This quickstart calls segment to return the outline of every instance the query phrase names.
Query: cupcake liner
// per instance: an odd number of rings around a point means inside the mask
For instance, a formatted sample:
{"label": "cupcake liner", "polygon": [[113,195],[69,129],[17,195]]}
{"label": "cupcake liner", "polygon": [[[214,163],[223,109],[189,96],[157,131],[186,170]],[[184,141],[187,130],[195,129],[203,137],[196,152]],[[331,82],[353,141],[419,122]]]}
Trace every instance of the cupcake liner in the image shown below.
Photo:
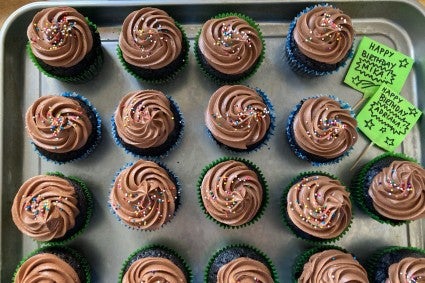
{"label": "cupcake liner", "polygon": [[[308,242],[312,244],[318,244],[316,243],[324,244],[328,244],[333,243],[337,241],[343,237],[348,231],[351,227],[354,215],[353,209],[349,225],[343,230],[341,234],[336,237],[328,239],[324,239],[316,237],[307,233],[303,231],[294,224],[289,217],[287,210],[287,196],[291,187],[298,182],[304,178],[316,175],[326,176],[332,179],[337,180],[345,187],[348,192],[348,187],[343,184],[337,177],[331,174],[321,171],[310,171],[301,173],[294,177],[286,188],[284,188],[282,197],[281,202],[281,214],[284,225],[298,238]],[[350,202],[353,202],[352,197],[350,192]]]}
{"label": "cupcake liner", "polygon": [[354,199],[358,206],[369,216],[375,220],[383,224],[388,224],[392,226],[398,226],[409,223],[411,221],[395,220],[391,219],[381,215],[374,209],[372,201],[368,205],[365,195],[365,186],[366,176],[369,170],[376,164],[387,158],[401,159],[417,163],[416,160],[403,154],[399,153],[392,153],[388,152],[376,157],[361,167],[355,175],[352,182],[352,190],[354,197]]}
{"label": "cupcake liner", "polygon": [[298,14],[290,24],[288,32],[286,39],[285,50],[286,60],[289,65],[294,72],[298,74],[309,78],[327,75],[335,72],[346,65],[348,59],[352,58],[354,53],[353,49],[354,43],[350,50],[342,61],[336,64],[335,69],[331,70],[326,70],[314,69],[314,65],[313,67],[312,64],[317,65],[328,65],[323,63],[315,61],[311,59],[306,57],[305,59],[311,61],[312,63],[303,62],[296,56],[300,53],[293,38],[293,32],[296,25],[297,21],[302,14],[304,14],[317,7],[333,7],[332,5],[326,4],[319,4],[306,8]]}
{"label": "cupcake liner", "polygon": [[167,259],[173,262],[176,266],[180,268],[186,277],[188,283],[193,281],[193,275],[191,270],[187,263],[177,252],[170,248],[163,245],[153,244],[138,249],[131,254],[124,262],[121,268],[119,275],[118,282],[122,282],[123,277],[133,261],[137,260],[141,258],[150,257],[162,257]]}
{"label": "cupcake liner", "polygon": [[[87,144],[84,148],[84,152],[80,153],[80,149],[71,152],[73,156],[68,157],[69,153],[58,154],[45,151],[38,147],[32,142],[34,149],[41,158],[47,161],[52,162],[56,164],[64,164],[73,161],[85,159],[86,157],[90,155],[100,142],[102,138],[102,128],[101,118],[97,110],[87,98],[74,92],[65,92],[60,95],[66,97],[77,100],[83,108],[86,108],[86,110],[91,111],[94,116],[92,120],[96,120],[96,125],[93,125],[94,127],[93,131],[95,131],[94,136],[92,141],[87,143]],[[56,159],[50,156],[45,155],[48,154],[56,157]]]}
{"label": "cupcake liner", "polygon": [[[182,34],[182,47],[181,54],[170,64],[175,64],[178,66],[170,68],[168,65],[162,68],[152,72],[156,72],[166,73],[168,74],[152,74],[153,78],[147,78],[143,76],[137,72],[137,66],[134,66],[126,62],[123,56],[122,51],[118,44],[116,49],[117,55],[122,65],[127,72],[137,79],[146,82],[156,84],[162,84],[171,81],[187,66],[189,58],[189,54],[190,44],[187,36],[181,24],[175,21],[173,21]],[[145,69],[139,68],[145,70]]]}
{"label": "cupcake liner", "polygon": [[167,157],[170,152],[180,145],[183,136],[185,123],[182,113],[178,105],[170,96],[166,95],[166,96],[170,102],[171,110],[177,119],[175,119],[175,137],[170,137],[166,140],[164,144],[154,148],[143,149],[139,149],[131,146],[125,145],[119,136],[117,131],[115,122],[114,118],[115,112],[111,118],[111,126],[112,136],[114,140],[117,145],[125,150],[125,152],[139,158],[142,157],[156,157],[163,158]]}
{"label": "cupcake liner", "polygon": [[239,13],[232,13],[222,13],[217,15],[212,18],[214,19],[218,19],[227,17],[231,16],[235,16],[243,19],[252,27],[257,31],[262,43],[263,47],[262,51],[259,57],[253,66],[242,74],[232,75],[224,74],[214,69],[208,65],[200,51],[198,47],[198,43],[202,28],[198,32],[195,38],[194,47],[194,53],[196,61],[198,65],[206,77],[207,77],[217,84],[236,84],[249,78],[255,74],[262,63],[264,59],[266,46],[263,36],[258,24],[251,18],[243,14]]}
{"label": "cupcake liner", "polygon": [[[264,176],[258,166],[246,159],[241,158],[237,157],[222,157],[215,160],[203,168],[197,182],[197,186],[198,202],[206,218],[211,220],[217,224],[222,228],[227,229],[239,229],[253,224],[259,220],[262,216],[268,204],[269,200],[269,189],[266,181]],[[256,215],[251,220],[246,223],[237,226],[233,226],[220,222],[211,216],[206,210],[202,200],[201,190],[200,190],[203,179],[208,170],[218,164],[230,160],[238,161],[244,163],[247,167],[255,172],[261,184],[263,191],[263,200],[261,205]]]}
{"label": "cupcake liner", "polygon": [[97,26],[93,23],[86,17],[86,21],[92,33],[93,37],[93,49],[89,52],[93,52],[94,59],[89,66],[84,67],[82,72],[77,75],[69,76],[62,76],[53,74],[44,68],[41,63],[36,57],[33,53],[31,49],[30,42],[27,43],[26,48],[27,55],[37,68],[41,72],[48,77],[49,77],[68,83],[72,83],[79,84],[84,83],[92,79],[97,76],[101,69],[103,65],[104,57],[101,44],[100,36],[97,30]]}
{"label": "cupcake liner", "polygon": [[265,103],[269,111],[270,121],[270,126],[265,135],[263,139],[256,143],[250,146],[246,149],[241,149],[233,148],[222,143],[217,140],[207,128],[206,129],[208,135],[220,148],[224,149],[230,153],[234,153],[249,152],[253,152],[257,151],[267,144],[270,138],[274,135],[275,123],[276,118],[273,106],[270,100],[266,94],[262,90],[258,88],[252,88],[259,94]]}
{"label": "cupcake liner", "polygon": [[122,221],[120,217],[117,215],[110,202],[109,199],[110,194],[115,183],[116,179],[123,170],[133,165],[134,162],[127,163],[116,172],[114,176],[113,180],[111,184],[111,188],[108,192],[108,205],[109,209],[119,222],[127,228],[131,230],[135,230],[139,231],[148,232],[156,231],[163,227],[174,219],[179,208],[181,204],[181,185],[179,180],[177,176],[166,166],[163,163],[153,159],[145,158],[142,160],[154,162],[165,170],[169,176],[172,182],[176,185],[177,197],[175,201],[175,210],[172,218],[171,218],[166,222],[158,229],[143,229],[127,225],[126,223]]}
{"label": "cupcake liner", "polygon": [[247,257],[260,262],[264,264],[269,270],[272,276],[274,283],[279,283],[278,277],[276,269],[271,260],[267,255],[258,249],[252,246],[245,244],[232,244],[224,247],[215,252],[209,260],[204,272],[204,282],[209,283],[216,283],[215,277],[220,267],[226,264],[235,259],[242,257]]}
{"label": "cupcake liner", "polygon": [[298,146],[295,140],[292,128],[293,123],[294,119],[301,107],[304,102],[309,99],[316,98],[323,96],[327,96],[336,101],[340,104],[341,108],[344,109],[349,110],[352,117],[354,118],[355,114],[350,105],[347,103],[332,95],[319,95],[315,96],[309,97],[303,99],[294,107],[290,113],[288,118],[287,123],[285,130],[287,139],[290,147],[297,157],[303,160],[309,161],[313,166],[319,166],[326,165],[335,164],[339,163],[342,159],[350,154],[353,148],[351,148],[345,152],[340,156],[336,158],[327,160],[323,159],[324,160],[314,160],[311,155]]}
{"label": "cupcake liner", "polygon": [[399,261],[406,257],[416,257],[414,258],[425,257],[425,250],[413,247],[389,246],[377,250],[367,259],[366,267],[370,283],[379,282],[385,282],[386,276],[388,273],[388,269],[390,265]]}
{"label": "cupcake liner", "polygon": [[[12,282],[16,282],[16,277],[18,272],[20,268],[24,263],[27,260],[31,257],[41,253],[52,253],[58,256],[62,259],[66,261],[71,260],[75,261],[75,265],[80,269],[84,276],[83,280],[86,280],[82,282],[90,283],[92,278],[91,277],[91,268],[85,256],[84,256],[79,252],[74,249],[65,246],[54,244],[50,244],[40,248],[38,248],[27,255],[20,261],[14,273],[13,277]],[[76,267],[71,265],[74,269]],[[65,257],[66,259],[62,258]]]}
{"label": "cupcake liner", "polygon": [[297,256],[293,265],[292,270],[292,281],[293,283],[297,283],[298,278],[300,277],[303,271],[304,266],[309,260],[312,255],[322,252],[326,250],[330,250],[333,249],[341,251],[345,253],[349,253],[348,251],[340,247],[333,245],[320,245],[315,247],[314,247],[307,250]]}

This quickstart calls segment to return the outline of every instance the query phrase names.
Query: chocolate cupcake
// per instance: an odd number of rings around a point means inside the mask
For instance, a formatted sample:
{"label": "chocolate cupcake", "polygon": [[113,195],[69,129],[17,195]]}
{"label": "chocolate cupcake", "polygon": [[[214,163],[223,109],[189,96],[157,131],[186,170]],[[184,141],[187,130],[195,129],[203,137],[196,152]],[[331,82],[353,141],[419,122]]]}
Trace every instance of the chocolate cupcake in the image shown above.
{"label": "chocolate cupcake", "polygon": [[274,128],[274,117],[273,108],[270,101],[260,89],[254,89],[241,85],[226,85],[219,88],[210,98],[205,114],[205,122],[209,132],[217,143],[233,151],[251,151],[257,149],[268,140]]}
{"label": "chocolate cupcake", "polygon": [[11,210],[13,220],[17,228],[24,234],[38,241],[54,243],[67,241],[74,238],[81,233],[88,225],[91,218],[93,207],[92,195],[82,180],[72,176],[66,176],[56,172],[45,175],[39,175],[26,180],[20,188],[14,198]]}
{"label": "chocolate cupcake", "polygon": [[370,161],[361,168],[353,180],[353,187],[356,201],[365,212],[374,219],[382,223],[393,225],[400,225],[410,221],[425,218],[425,169],[413,159],[402,154],[390,153],[385,153]]}
{"label": "chocolate cupcake", "polygon": [[26,130],[34,145],[36,150],[40,155],[48,160],[58,163],[63,163],[84,158],[91,153],[101,140],[101,122],[100,117],[96,110],[87,99],[75,93],[64,93],[59,96],[49,95],[40,97],[28,108],[25,118]]}
{"label": "chocolate cupcake", "polygon": [[157,230],[170,221],[174,216],[180,204],[180,196],[179,183],[173,173],[164,167],[152,161],[138,160],[137,162],[128,165],[117,173],[111,190],[109,196],[109,204],[112,211],[123,224],[131,229],[142,230]]}
{"label": "chocolate cupcake", "polygon": [[282,212],[284,223],[297,237],[314,243],[321,242],[332,242],[337,240],[343,236],[350,227],[352,219],[352,207],[349,193],[344,185],[335,177],[329,174],[322,172],[306,172],[298,175],[285,189],[282,200]]}
{"label": "chocolate cupcake", "polygon": [[112,120],[112,133],[117,144],[123,147],[128,151],[139,156],[164,156],[176,145],[181,137],[183,130],[183,120],[177,104],[169,97],[165,96],[162,92],[154,90],[141,90],[131,92],[126,95],[120,100]]}
{"label": "chocolate cupcake", "polygon": [[38,69],[46,75],[62,81],[74,83],[83,83],[95,77],[99,72],[103,64],[103,53],[99,34],[95,25],[73,8],[67,7],[51,7],[39,11],[34,17],[27,29],[28,42],[27,47],[27,52]]}
{"label": "chocolate cupcake", "polygon": [[129,14],[124,21],[119,39],[119,45],[117,49],[118,55],[126,70],[135,77],[142,80],[159,83],[167,81],[173,78],[187,64],[188,60],[189,42],[182,27],[164,11],[156,8],[146,7]]}

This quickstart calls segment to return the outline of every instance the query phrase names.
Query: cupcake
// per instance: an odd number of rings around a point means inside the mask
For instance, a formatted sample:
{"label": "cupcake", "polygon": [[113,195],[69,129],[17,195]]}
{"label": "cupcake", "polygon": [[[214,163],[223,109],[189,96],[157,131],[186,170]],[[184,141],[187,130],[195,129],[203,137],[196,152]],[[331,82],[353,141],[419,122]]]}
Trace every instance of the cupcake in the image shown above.
{"label": "cupcake", "polygon": [[406,247],[393,246],[380,249],[374,252],[368,259],[368,269],[369,279],[371,283],[398,283],[407,282],[405,283],[422,282],[425,278],[425,251],[414,247]]}
{"label": "cupcake", "polygon": [[111,190],[109,196],[109,203],[112,211],[123,224],[130,228],[138,230],[157,230],[173,218],[180,203],[180,192],[177,179],[169,170],[151,161],[140,160],[129,165],[117,173]]}
{"label": "cupcake", "polygon": [[321,165],[339,162],[342,158],[348,154],[358,139],[357,126],[357,122],[349,105],[331,96],[318,96],[304,99],[294,107],[287,121],[286,134],[290,147],[299,158],[309,161],[314,165]]}
{"label": "cupcake", "polygon": [[35,176],[25,181],[19,189],[13,201],[11,211],[13,220],[17,228],[24,234],[38,241],[45,242],[61,242],[70,240],[74,238],[86,228],[91,218],[93,207],[92,195],[82,180],[72,176],[65,176],[60,173],[56,172]]}
{"label": "cupcake", "polygon": [[329,174],[322,172],[306,172],[298,175],[285,189],[282,201],[282,214],[285,223],[296,236],[300,238],[314,243],[321,242],[332,242],[342,237],[349,228],[352,220],[352,207],[349,193],[344,185],[335,177]]}
{"label": "cupcake", "polygon": [[209,261],[204,274],[204,282],[209,283],[247,282],[278,283],[278,279],[276,271],[270,259],[262,252],[254,248],[247,245],[240,244],[227,246],[216,252]]}
{"label": "cupcake", "polygon": [[85,257],[75,250],[64,246],[54,246],[43,247],[34,251],[21,261],[15,272],[13,280],[14,283],[37,282],[72,282],[91,283],[91,274],[90,267]]}
{"label": "cupcake", "polygon": [[343,249],[335,246],[320,246],[308,250],[298,256],[293,267],[292,276],[293,282],[305,283],[310,282],[325,282],[329,283],[348,282],[368,283],[368,276],[365,269],[357,260],[354,256]]}
{"label": "cupcake", "polygon": [[401,154],[389,153],[385,153],[372,160],[363,166],[353,180],[353,187],[356,201],[363,210],[374,219],[380,222],[395,225],[400,225],[409,221],[425,218],[425,169],[423,168],[411,158]]}
{"label": "cupcake", "polygon": [[307,8],[298,15],[290,25],[285,45],[286,58],[293,71],[299,74],[310,77],[326,75],[338,70],[342,66],[344,66],[348,58],[352,56],[352,49],[354,38],[354,29],[350,17],[346,15],[340,10],[329,5],[315,5],[317,6]]}
{"label": "cupcake", "polygon": [[119,103],[112,119],[112,130],[115,141],[120,146],[124,147],[125,150],[139,156],[158,156],[165,155],[178,141],[182,135],[183,121],[177,105],[171,98],[167,98],[162,92],[154,90],[137,90],[129,93],[122,98]]}
{"label": "cupcake", "polygon": [[39,11],[34,17],[27,29],[28,42],[27,47],[27,51],[34,64],[46,75],[62,81],[74,83],[83,83],[95,77],[99,72],[103,64],[103,55],[100,38],[99,34],[95,25],[73,8],[67,7],[51,7]]}
{"label": "cupcake", "polygon": [[63,163],[78,159],[84,158],[91,153],[100,141],[101,137],[101,122],[100,117],[96,110],[87,99],[75,93],[64,93],[59,96],[49,95],[40,97],[28,108],[25,118],[26,131],[33,143],[37,152],[46,159],[58,163]]}
{"label": "cupcake", "polygon": [[258,220],[263,213],[268,202],[268,189],[267,184],[263,176],[258,167],[249,161],[238,158],[231,158],[225,157],[214,161],[204,168],[198,181],[198,194],[200,204],[206,216],[224,228],[240,228],[251,224]]}
{"label": "cupcake", "polygon": [[177,23],[164,11],[156,8],[146,7],[129,14],[124,21],[119,38],[119,45],[117,49],[118,56],[126,70],[136,78],[147,81],[160,83],[171,79],[187,64],[188,60],[189,42],[181,26]]}
{"label": "cupcake", "polygon": [[258,26],[254,21],[245,15],[231,13],[229,14],[220,14],[204,23],[195,40],[195,55],[199,65],[205,74],[216,82],[223,83],[237,83],[253,75],[263,60],[265,49],[265,44]]}
{"label": "cupcake", "polygon": [[172,282],[187,283],[191,282],[192,276],[191,271],[184,260],[174,251],[166,247],[158,245],[154,245],[139,249],[129,256],[129,257],[124,263],[119,276],[119,282],[125,283],[148,282]]}
{"label": "cupcake", "polygon": [[226,85],[219,88],[210,98],[205,114],[205,122],[209,132],[215,141],[226,148],[235,151],[250,151],[258,148],[269,138],[274,127],[273,123],[274,119],[273,108],[269,100],[260,89],[254,89],[241,85]]}

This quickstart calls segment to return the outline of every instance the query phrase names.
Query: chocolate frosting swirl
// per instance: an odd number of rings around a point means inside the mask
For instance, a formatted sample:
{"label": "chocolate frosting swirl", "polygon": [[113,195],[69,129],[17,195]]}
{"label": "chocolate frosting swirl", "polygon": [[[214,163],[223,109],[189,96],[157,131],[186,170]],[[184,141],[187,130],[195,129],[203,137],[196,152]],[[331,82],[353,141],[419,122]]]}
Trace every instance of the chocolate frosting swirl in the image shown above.
{"label": "chocolate frosting swirl", "polygon": [[39,59],[51,66],[58,67],[72,67],[78,63],[91,51],[93,44],[93,38],[90,28],[85,19],[79,12],[72,8],[68,7],[54,7],[44,9],[36,14],[27,29],[27,34],[33,54]]}
{"label": "chocolate frosting swirl", "polygon": [[368,192],[373,201],[373,206],[378,213],[388,218],[398,220],[416,220],[425,217],[425,169],[416,163],[404,160],[397,160],[392,162],[389,166],[382,169],[373,179]]}
{"label": "chocolate frosting swirl", "polygon": [[39,253],[27,259],[20,267],[15,277],[15,283],[38,282],[50,282],[73,283],[79,283],[81,282],[79,277],[75,270],[66,262],[57,256],[53,254],[49,253]]}
{"label": "chocolate frosting swirl", "polygon": [[407,257],[398,262],[391,265],[388,270],[388,277],[384,283],[397,283],[420,282],[424,282],[425,278],[425,258],[417,258]]}
{"label": "chocolate frosting swirl", "polygon": [[120,219],[127,225],[134,228],[146,230],[153,230],[158,229],[172,218],[176,209],[177,189],[166,170],[155,163],[150,161],[140,160],[129,167],[122,170],[116,178],[112,189],[110,193],[110,203],[113,210]]}
{"label": "chocolate frosting swirl", "polygon": [[333,159],[342,155],[354,145],[358,138],[358,135],[356,130],[357,122],[351,115],[349,110],[341,108],[340,103],[329,97],[323,96],[322,97],[310,98],[305,100],[296,114],[293,121],[293,132],[297,145],[303,150],[315,156],[327,159]]}
{"label": "chocolate frosting swirl", "polygon": [[251,26],[244,19],[234,16],[208,20],[203,26],[198,41],[198,46],[201,52],[208,64],[218,71],[225,74],[240,74],[249,70],[258,60],[262,52],[263,46],[262,41],[257,30]]}
{"label": "chocolate frosting swirl", "polygon": [[319,282],[336,283],[340,282],[365,283],[369,282],[366,271],[352,255],[335,249],[331,249],[312,255],[309,260],[305,265],[302,273],[298,280],[301,283],[314,283]]}
{"label": "chocolate frosting swirl", "polygon": [[119,45],[126,62],[132,65],[147,69],[159,69],[168,65],[176,59],[181,52],[182,46],[182,33],[173,20],[166,12],[156,8],[147,7],[133,12],[128,15],[124,21],[119,39]]}
{"label": "chocolate frosting swirl", "polygon": [[226,85],[219,88],[210,98],[207,109],[205,113],[205,120],[207,127],[213,136],[221,143],[233,148],[244,149],[259,142],[264,138],[271,124],[270,111],[260,95],[254,90],[248,87],[241,85]]}
{"label": "chocolate frosting swirl", "polygon": [[341,10],[328,6],[318,6],[301,15],[297,20],[293,35],[298,48],[304,55],[316,61],[328,64],[335,64],[341,61],[346,57],[348,52],[351,50],[354,38],[354,31],[350,17],[344,14]]}
{"label": "chocolate frosting swirl", "polygon": [[261,206],[263,197],[263,189],[261,184],[255,171],[251,170],[248,166],[241,162],[233,160],[229,160],[221,162],[208,170],[203,179],[200,189],[203,203],[207,212],[215,219],[220,222],[232,226],[238,226],[246,223],[254,218]]}
{"label": "chocolate frosting swirl", "polygon": [[290,219],[298,228],[312,236],[323,239],[330,239],[338,236],[349,226],[352,216],[352,209],[351,202],[349,198],[349,193],[343,185],[339,181],[323,175],[313,175],[304,178],[300,181],[296,182],[289,190],[287,197],[287,212]]}
{"label": "chocolate frosting swirl", "polygon": [[117,133],[124,143],[140,148],[148,148],[160,146],[165,142],[175,127],[174,115],[170,107],[170,101],[162,92],[154,90],[142,90],[128,93],[121,100],[115,112],[114,116]]}
{"label": "chocolate frosting swirl", "polygon": [[36,100],[28,109],[26,113],[26,126],[27,132],[36,146],[53,153],[65,153],[77,150],[83,147],[86,143],[92,131],[92,125],[87,114],[76,99],[69,98],[61,96],[43,96]]}
{"label": "chocolate frosting swirl", "polygon": [[57,176],[40,175],[31,178],[24,182],[18,191],[14,199],[11,210],[14,223],[21,232],[39,241],[48,241],[62,237],[71,229],[75,226],[75,220],[80,211],[77,206],[77,196],[74,188],[70,182]]}
{"label": "chocolate frosting swirl", "polygon": [[187,281],[184,274],[181,269],[176,266],[173,262],[167,259],[158,257],[145,257],[133,262],[124,275],[122,282],[127,283],[143,282],[148,283],[178,283],[182,282],[186,283]]}
{"label": "chocolate frosting swirl", "polygon": [[268,268],[262,263],[258,261],[245,257],[241,257],[231,261],[220,268],[217,275],[217,283],[237,283],[241,282],[248,283],[270,283],[274,282],[271,274]]}

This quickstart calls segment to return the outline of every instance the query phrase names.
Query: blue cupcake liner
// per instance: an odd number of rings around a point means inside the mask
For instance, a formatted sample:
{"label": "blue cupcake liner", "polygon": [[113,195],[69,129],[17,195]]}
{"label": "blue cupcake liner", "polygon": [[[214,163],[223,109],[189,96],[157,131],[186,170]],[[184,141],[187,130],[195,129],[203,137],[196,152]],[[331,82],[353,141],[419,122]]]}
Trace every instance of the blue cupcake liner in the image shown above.
{"label": "blue cupcake liner", "polygon": [[37,147],[34,142],[31,142],[35,151],[39,157],[47,161],[52,162],[59,165],[78,160],[82,160],[89,156],[99,144],[102,138],[102,123],[101,118],[97,110],[88,99],[81,95],[74,92],[65,92],[60,94],[61,96],[77,100],[85,104],[94,114],[97,122],[96,128],[96,138],[93,142],[91,146],[81,155],[77,157],[64,161],[60,161],[52,159],[44,155]]}
{"label": "blue cupcake liner", "polygon": [[129,149],[125,147],[125,146],[119,138],[114,118],[115,111],[111,118],[111,128],[112,136],[116,144],[117,145],[125,150],[125,152],[134,156],[138,158],[163,158],[167,157],[169,153],[181,144],[182,139],[184,131],[185,121],[179,106],[169,95],[165,95],[170,102],[173,107],[170,107],[175,109],[176,113],[179,117],[180,128],[177,134],[178,136],[175,142],[168,147],[164,152],[158,155],[152,154],[140,154]]}
{"label": "blue cupcake liner", "polygon": [[341,108],[344,109],[349,110],[350,114],[354,119],[355,115],[354,112],[349,104],[332,95],[318,95],[316,96],[308,97],[303,99],[293,108],[288,117],[286,129],[285,129],[287,140],[292,150],[298,158],[308,161],[314,166],[320,166],[324,165],[335,164],[341,161],[342,159],[350,154],[353,148],[353,146],[345,152],[340,156],[336,158],[330,160],[322,161],[314,161],[310,159],[307,152],[302,149],[297,145],[294,136],[293,138],[292,127],[293,121],[296,115],[305,101],[309,99],[316,98],[323,96],[327,96],[336,101],[340,104]]}
{"label": "blue cupcake liner", "polygon": [[354,52],[353,48],[354,44],[352,46],[350,50],[346,56],[341,62],[337,63],[336,69],[329,71],[325,71],[315,70],[311,68],[301,61],[297,57],[294,53],[294,48],[297,48],[293,43],[293,32],[296,25],[297,21],[302,14],[304,14],[317,7],[330,7],[335,8],[331,5],[327,4],[319,4],[306,8],[298,14],[290,24],[287,35],[286,39],[285,50],[286,60],[293,71],[298,74],[304,76],[311,78],[321,76],[328,75],[333,73],[339,70],[340,68],[345,66],[348,60],[353,57]]}
{"label": "blue cupcake liner", "polygon": [[268,97],[261,89],[257,87],[253,88],[249,86],[247,86],[254,90],[259,94],[266,105],[269,111],[270,121],[270,125],[264,137],[258,144],[253,147],[246,149],[239,149],[233,148],[224,144],[223,144],[216,139],[214,137],[207,127],[205,127],[208,136],[212,140],[221,148],[227,151],[232,154],[245,153],[253,152],[257,151],[267,144],[270,139],[274,134],[275,125],[275,121],[276,117],[274,112],[274,108],[271,101]]}
{"label": "blue cupcake liner", "polygon": [[131,230],[135,230],[139,231],[148,232],[156,231],[158,230],[173,220],[181,204],[181,185],[179,180],[177,176],[166,166],[161,162],[158,161],[151,158],[145,158],[142,160],[154,162],[166,171],[176,187],[177,192],[176,207],[172,218],[171,218],[166,222],[158,229],[143,229],[131,226],[122,221],[122,219],[117,215],[110,202],[109,197],[112,190],[114,186],[116,179],[123,170],[127,168],[132,166],[135,162],[131,162],[127,163],[123,166],[116,172],[114,176],[108,192],[108,207],[111,212],[122,225]]}

